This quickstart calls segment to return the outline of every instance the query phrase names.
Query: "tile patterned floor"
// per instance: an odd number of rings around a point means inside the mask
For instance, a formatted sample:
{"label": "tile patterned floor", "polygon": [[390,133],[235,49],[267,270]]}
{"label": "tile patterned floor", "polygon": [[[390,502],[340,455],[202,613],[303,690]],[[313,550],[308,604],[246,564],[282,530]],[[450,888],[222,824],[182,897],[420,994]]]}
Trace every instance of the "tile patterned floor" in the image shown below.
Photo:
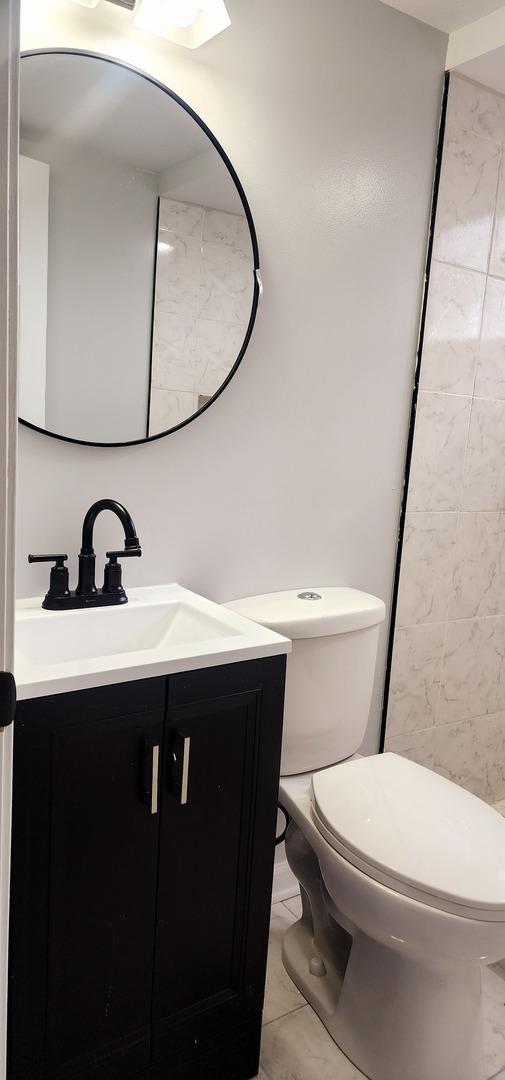
{"label": "tile patterned floor", "polygon": [[[272,906],[272,911],[260,1072],[257,1080],[364,1080],[362,1075],[337,1047],[318,1018],[295,987],[283,967],[281,957],[281,942],[284,931],[300,915],[301,905],[299,896]],[[505,962],[485,971],[483,979],[486,1073],[488,1080],[505,1080]]]}

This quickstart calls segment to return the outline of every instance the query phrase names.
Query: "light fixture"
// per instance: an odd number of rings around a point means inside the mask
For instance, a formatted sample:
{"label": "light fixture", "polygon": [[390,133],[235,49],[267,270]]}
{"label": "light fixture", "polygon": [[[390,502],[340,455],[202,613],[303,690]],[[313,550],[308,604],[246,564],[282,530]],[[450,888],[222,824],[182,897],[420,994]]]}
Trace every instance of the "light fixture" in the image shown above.
{"label": "light fixture", "polygon": [[138,28],[168,39],[177,44],[193,49],[199,47],[211,38],[227,28],[231,23],[224,0],[140,0],[133,24]]}
{"label": "light fixture", "polygon": [[73,1],[81,6],[89,8],[93,8],[97,6],[100,0],[75,0]]}

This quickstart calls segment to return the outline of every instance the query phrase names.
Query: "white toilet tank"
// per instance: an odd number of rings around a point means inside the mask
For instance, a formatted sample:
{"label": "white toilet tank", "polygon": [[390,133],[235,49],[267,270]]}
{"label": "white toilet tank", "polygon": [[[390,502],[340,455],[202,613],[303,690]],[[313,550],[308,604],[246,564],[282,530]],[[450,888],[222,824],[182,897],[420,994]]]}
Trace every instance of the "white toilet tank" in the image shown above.
{"label": "white toilet tank", "polygon": [[226,604],[230,609],[292,639],[294,648],[288,658],[281,769],[282,776],[317,770],[336,763],[354,754],[360,747],[367,727],[376,662],[380,624],[385,618],[385,603],[371,595],[348,587],[330,587],[307,590],[292,590],[245,598]]}

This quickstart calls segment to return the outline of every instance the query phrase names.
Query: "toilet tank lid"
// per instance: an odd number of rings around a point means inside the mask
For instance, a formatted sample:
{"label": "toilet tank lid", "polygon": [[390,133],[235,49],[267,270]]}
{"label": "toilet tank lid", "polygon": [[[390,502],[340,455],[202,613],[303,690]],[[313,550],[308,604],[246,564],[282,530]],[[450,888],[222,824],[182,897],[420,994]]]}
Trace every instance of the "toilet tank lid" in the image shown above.
{"label": "toilet tank lid", "polygon": [[356,589],[342,586],[332,587],[308,587],[253,596],[231,601],[225,605],[233,611],[292,639],[326,636],[368,628],[382,622],[385,617],[385,606],[382,600]]}

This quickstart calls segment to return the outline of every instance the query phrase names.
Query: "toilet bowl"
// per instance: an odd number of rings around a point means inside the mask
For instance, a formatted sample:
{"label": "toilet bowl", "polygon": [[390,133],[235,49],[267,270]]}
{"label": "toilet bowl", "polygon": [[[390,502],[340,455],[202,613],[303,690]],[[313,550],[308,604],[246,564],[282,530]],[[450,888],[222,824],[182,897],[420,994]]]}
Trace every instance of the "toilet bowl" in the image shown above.
{"label": "toilet bowl", "polygon": [[[286,932],[282,958],[287,970],[343,1051],[371,1080],[485,1080],[480,1007],[481,967],[505,956],[505,821],[498,813],[462,789],[426,769],[391,754],[341,764],[320,773],[282,779],[279,797],[293,819],[287,841],[288,860],[301,885],[304,908],[303,918]],[[321,819],[316,797],[318,779],[341,800],[347,799],[347,817]],[[409,814],[403,815],[401,802],[387,797],[392,777],[410,785]],[[359,811],[359,798],[369,781],[380,784],[376,799]],[[342,930],[352,938],[350,950],[344,947]],[[455,833],[454,847],[449,843],[451,830]]]}
{"label": "toilet bowl", "polygon": [[484,1080],[481,998],[481,968],[505,956],[505,819],[476,797],[432,771],[394,754],[357,757],[367,722],[376,657],[379,624],[385,613],[380,601],[352,589],[334,588],[274,594],[233,602],[231,608],[293,638],[293,651],[288,661],[280,800],[291,818],[286,839],[287,859],[301,886],[303,917],[289,928],[282,943],[285,968],[345,1054],[369,1080]]}

